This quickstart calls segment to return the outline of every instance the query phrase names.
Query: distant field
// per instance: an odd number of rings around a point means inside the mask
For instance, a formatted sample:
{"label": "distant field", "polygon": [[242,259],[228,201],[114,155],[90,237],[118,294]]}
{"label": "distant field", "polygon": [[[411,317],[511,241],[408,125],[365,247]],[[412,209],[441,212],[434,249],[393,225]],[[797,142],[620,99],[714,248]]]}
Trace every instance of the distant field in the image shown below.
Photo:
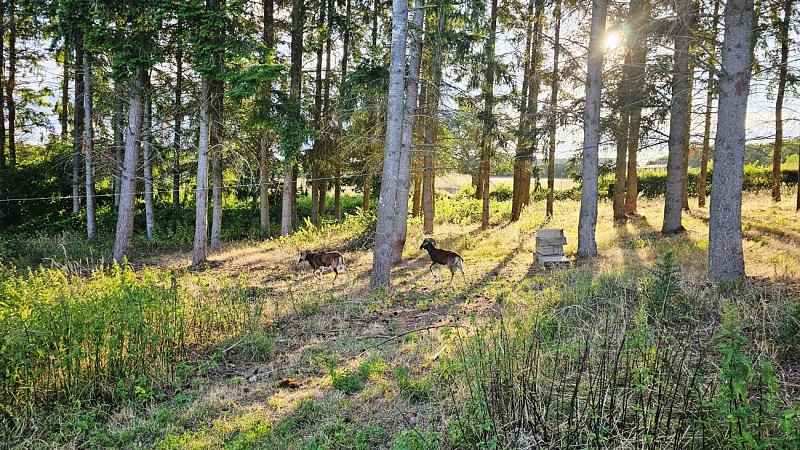
{"label": "distant field", "polygon": [[[465,174],[451,173],[437,176],[435,183],[436,189],[445,191],[451,194],[455,194],[464,186],[470,183],[471,179],[470,175]],[[509,186],[513,186],[513,176],[492,176],[490,179],[490,191],[495,189],[499,184],[505,184]],[[571,188],[576,184],[570,179],[559,178],[555,180],[555,190],[566,190]],[[541,181],[543,187],[546,187],[547,178],[543,178]],[[533,187],[533,179],[531,184]]]}
{"label": "distant field", "polygon": [[[436,189],[445,191],[451,194],[455,194],[465,186],[471,182],[471,176],[467,174],[454,173],[437,175],[435,182]],[[513,176],[492,176],[490,179],[490,191],[494,190],[499,184],[505,184],[509,186],[513,186]],[[571,179],[565,178],[557,178],[555,181],[555,190],[566,190],[572,188],[575,184]],[[300,178],[298,181],[300,189],[308,189],[305,178]],[[355,190],[350,186],[344,186],[343,192],[349,194],[356,194]],[[542,187],[546,187],[546,179],[541,179]],[[330,186],[329,192],[333,192],[333,187]]]}

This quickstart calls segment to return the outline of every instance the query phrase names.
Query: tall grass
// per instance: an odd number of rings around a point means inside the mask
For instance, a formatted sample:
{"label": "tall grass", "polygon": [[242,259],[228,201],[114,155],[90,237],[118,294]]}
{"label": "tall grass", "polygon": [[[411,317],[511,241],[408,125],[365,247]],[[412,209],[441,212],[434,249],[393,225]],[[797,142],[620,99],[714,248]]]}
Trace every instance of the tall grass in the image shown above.
{"label": "tall grass", "polygon": [[[454,418],[448,426],[449,444],[455,448],[794,448],[800,447],[800,411],[786,392],[781,392],[772,360],[749,342],[739,308],[726,301],[721,309],[718,323],[706,324],[695,320],[704,308],[685,304],[680,315],[669,306],[672,302],[693,300],[674,287],[679,281],[670,253],[654,266],[651,277],[633,297],[622,290],[601,289],[601,283],[572,277],[570,283],[557,275],[545,290],[585,292],[578,296],[562,296],[554,308],[537,309],[536,313],[507,311],[500,319],[454,338],[455,358],[442,364],[441,372],[448,381]],[[581,288],[580,284],[598,284],[594,289]]]}
{"label": "tall grass", "polygon": [[4,410],[11,411],[24,405],[43,405],[78,401],[85,402],[117,400],[153,392],[159,386],[174,380],[179,367],[191,351],[250,330],[261,328],[263,297],[245,288],[243,280],[233,280],[226,285],[211,287],[201,277],[146,269],[134,272],[127,266],[116,266],[110,269],[97,268],[87,277],[69,277],[64,270],[42,268],[19,275],[10,270],[0,271],[0,368],[0,402]]}

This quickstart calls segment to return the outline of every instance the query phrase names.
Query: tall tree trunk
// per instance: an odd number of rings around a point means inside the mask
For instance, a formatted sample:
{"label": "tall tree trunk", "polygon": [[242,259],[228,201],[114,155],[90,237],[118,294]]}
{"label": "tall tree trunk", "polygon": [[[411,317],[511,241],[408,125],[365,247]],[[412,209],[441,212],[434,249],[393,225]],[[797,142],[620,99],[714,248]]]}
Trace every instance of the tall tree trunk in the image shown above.
{"label": "tall tree trunk", "polygon": [[368,170],[365,175],[363,187],[363,191],[362,210],[367,212],[370,208],[371,191],[372,183],[372,173]]}
{"label": "tall tree trunk", "polygon": [[[319,206],[320,184],[322,176],[320,174],[321,159],[320,155],[322,152],[322,132],[321,121],[323,102],[322,96],[323,90],[323,81],[322,76],[324,47],[322,43],[317,41],[316,53],[315,88],[313,117],[315,126],[317,127],[317,136],[313,144],[309,157],[309,164],[311,195],[311,222],[316,225],[319,219]],[[322,30],[325,23],[325,19],[327,2],[319,1],[319,11],[317,17],[317,29]]]}
{"label": "tall tree trunk", "polygon": [[83,44],[82,37],[78,35],[75,38],[74,48],[75,54],[75,63],[73,68],[75,75],[75,87],[73,127],[73,170],[72,185],[73,199],[73,214],[77,214],[80,210],[81,204],[80,189],[83,139],[84,135],[84,71]]}
{"label": "tall tree trunk", "polygon": [[413,178],[414,184],[412,202],[412,217],[419,217],[421,214],[421,203],[422,177],[419,175],[415,175]]}
{"label": "tall tree trunk", "polygon": [[[223,136],[224,128],[223,123],[224,113],[223,108],[225,87],[222,78],[225,63],[223,54],[220,52],[211,57],[214,68],[214,77],[211,81],[210,106],[210,148],[212,191],[212,218],[210,238],[210,250],[215,251],[219,250],[221,245],[221,238],[223,203],[223,169],[222,164]],[[225,0],[206,0],[210,10],[221,11],[225,8]],[[213,39],[217,47],[221,47],[222,36],[215,36]]]}
{"label": "tall tree trunk", "polygon": [[424,13],[422,0],[416,0],[410,32],[410,53],[406,89],[406,100],[404,105],[400,157],[398,170],[395,206],[395,216],[394,229],[392,235],[392,249],[391,264],[395,265],[402,260],[402,253],[407,237],[407,225],[411,170],[411,161],[413,141],[413,130],[418,97],[418,91],[422,52],[422,38]]}
{"label": "tall tree trunk", "polygon": [[148,74],[148,79],[145,85],[144,102],[144,108],[142,126],[142,142],[143,164],[144,186],[144,193],[146,228],[147,239],[150,243],[154,242],[155,215],[154,198],[154,188],[152,164],[152,101],[152,89]]}
{"label": "tall tree trunk", "polygon": [[624,211],[627,161],[629,131],[630,125],[630,97],[628,93],[629,86],[631,82],[631,55],[629,49],[625,55],[623,67],[622,71],[623,73],[618,90],[619,102],[619,119],[615,135],[617,142],[617,149],[615,171],[615,181],[612,202],[613,218],[614,222],[622,222],[626,220],[625,209]]}
{"label": "tall tree trunk", "polygon": [[223,95],[224,89],[221,82],[217,81],[212,81],[211,111],[210,157],[211,162],[212,196],[213,205],[212,210],[212,219],[210,239],[210,250],[215,251],[220,250],[221,240],[222,216],[223,204],[222,151],[222,140]]}
{"label": "tall tree trunk", "polygon": [[407,29],[408,29],[408,2],[404,0],[394,0],[393,5],[391,55],[389,73],[389,83],[386,130],[386,142],[376,226],[375,247],[373,255],[373,266],[370,278],[370,289],[388,288],[390,284],[390,273],[393,248],[392,235],[395,229],[395,222],[400,219],[396,214],[397,182],[401,163],[404,108],[404,83]]}
{"label": "tall tree trunk", "polygon": [[[259,187],[260,209],[260,224],[265,236],[270,237],[269,196],[269,175],[270,151],[270,132],[266,126],[261,130],[259,156]],[[262,42],[268,50],[275,48],[274,17],[274,0],[264,0],[263,5],[263,24]],[[264,109],[267,114],[271,114],[272,110],[272,86],[270,82],[263,88],[265,92],[262,93],[265,104]]]}
{"label": "tall tree trunk", "polygon": [[176,59],[176,74],[174,96],[173,138],[172,148],[173,152],[172,171],[172,205],[175,210],[180,210],[180,198],[181,166],[180,162],[183,113],[182,95],[183,83],[183,51],[179,42],[175,57]]}
{"label": "tall tree trunk", "polygon": [[603,34],[605,30],[607,8],[608,4],[607,0],[594,0],[593,5],[588,59],[587,64],[586,103],[584,118],[584,137],[582,167],[582,188],[578,230],[578,244],[577,257],[585,258],[597,255],[597,247],[595,236],[598,202],[598,151],[600,131],[600,116],[603,60],[602,47]]}
{"label": "tall tree trunk", "polygon": [[440,3],[437,9],[438,24],[434,42],[434,54],[432,72],[433,84],[426,90],[427,120],[424,132],[423,183],[422,188],[423,230],[424,234],[433,234],[435,213],[435,169],[437,137],[438,132],[439,94],[442,79],[441,66],[441,53],[446,11],[444,4]]}
{"label": "tall tree trunk", "polygon": [[745,275],[742,242],[741,209],[745,140],[745,124],[751,72],[754,8],[753,0],[728,0],[725,5],[724,16],[725,25],[722,52],[722,68],[719,81],[720,90],[717,131],[715,141],[714,179],[712,184],[709,228],[708,277],[712,282],[743,277]]}
{"label": "tall tree trunk", "polygon": [[[292,0],[291,25],[291,56],[290,79],[290,101],[293,109],[294,119],[299,123],[301,119],[300,114],[301,102],[301,76],[303,49],[304,2],[300,0]],[[292,230],[295,201],[292,188],[293,170],[296,164],[296,158],[299,148],[286,149],[284,156],[284,180],[282,206],[281,235],[290,235]]]}
{"label": "tall tree trunk", "polygon": [[93,152],[94,148],[94,135],[93,118],[94,120],[92,82],[93,84],[92,69],[92,55],[84,49],[84,108],[85,112],[84,123],[85,178],[86,190],[87,238],[92,241],[97,239],[95,197]]}
{"label": "tall tree trunk", "polygon": [[[68,45],[65,43],[62,48],[63,64],[63,76],[61,82],[61,99],[59,119],[61,130],[61,138],[62,142],[66,143],[69,136],[69,81],[70,77],[69,62],[70,51]],[[4,120],[4,113],[0,111],[0,121]],[[0,81],[2,78],[3,69],[0,68]],[[0,26],[0,36],[2,36],[2,26]],[[0,65],[4,59],[0,56]],[[0,11],[2,8],[2,2],[0,2]],[[2,45],[0,45],[0,52],[2,52]],[[5,132],[3,123],[3,136]],[[0,20],[2,20],[1,15]]]}
{"label": "tall tree trunk", "polygon": [[207,77],[202,78],[200,105],[200,122],[197,166],[196,199],[196,214],[193,257],[192,266],[198,267],[206,262],[207,254],[208,212],[208,178],[210,135],[211,82]]}
{"label": "tall tree trunk", "polygon": [[338,168],[335,179],[334,194],[334,217],[337,221],[341,219],[341,178]]}
{"label": "tall tree trunk", "polygon": [[[708,164],[710,145],[710,141],[712,110],[713,98],[717,88],[715,81],[715,71],[709,71],[708,76],[708,81],[706,103],[703,141],[700,170],[698,185],[698,207],[705,207],[706,202],[707,182]],[[712,24],[710,40],[712,44],[715,51],[718,32],[720,0],[714,0],[714,6],[712,18]]]}
{"label": "tall tree trunk", "polygon": [[[533,48],[534,22],[536,17],[534,13],[534,0],[529,0],[528,4],[526,34],[523,67],[523,79],[519,99],[519,115],[518,136],[515,156],[513,166],[514,170],[513,174],[512,207],[511,220],[515,221],[519,219],[523,204],[522,197],[522,189],[530,190],[530,166],[525,156],[528,149],[532,147],[531,139],[529,135],[530,129],[531,115],[529,110],[530,90],[531,79],[534,75],[535,65],[532,60]],[[527,189],[524,185],[523,180],[527,172]],[[537,5],[542,2],[536,1]]]}
{"label": "tall tree trunk", "polygon": [[772,191],[772,200],[776,202],[781,202],[781,171],[783,136],[783,107],[788,71],[788,60],[790,40],[789,39],[789,31],[792,13],[792,8],[795,0],[784,0],[784,15],[783,19],[779,24],[779,33],[778,40],[781,47],[781,55],[779,71],[778,87],[775,106],[776,123],[775,121],[775,138],[773,158],[772,177],[773,188]]}
{"label": "tall tree trunk", "polygon": [[480,144],[481,166],[481,180],[483,187],[481,229],[487,229],[489,224],[489,192],[490,162],[493,151],[493,145],[492,132],[495,128],[493,114],[494,103],[495,47],[498,13],[498,0],[491,0],[491,4],[488,37],[484,51],[485,57],[485,74],[483,90],[484,107],[483,112],[483,131]]}
{"label": "tall tree trunk", "polygon": [[[0,0],[0,98],[7,82],[5,79],[5,39],[1,37],[5,36],[6,10],[6,0]],[[6,151],[6,136],[5,111],[0,101],[0,177],[8,165]],[[65,44],[64,76],[68,77],[68,59],[69,49]],[[79,192],[73,191],[73,202],[77,199]],[[78,212],[79,207],[73,210],[73,214]]]}
{"label": "tall tree trunk", "polygon": [[[688,212],[690,209],[688,199],[688,175],[689,161],[691,149],[691,133],[692,99],[694,76],[694,65],[691,58],[689,62],[688,83],[688,89],[689,91],[686,110],[684,137],[684,151],[682,165],[683,174],[682,185],[682,209]],[[690,24],[694,23],[693,15],[690,19]],[[694,35],[694,25],[691,25],[692,29],[692,35]],[[693,12],[689,14],[695,14]]]}
{"label": "tall tree trunk", "polygon": [[128,113],[128,124],[125,128],[125,154],[121,182],[121,191],[113,254],[113,259],[119,263],[125,258],[130,257],[137,187],[137,176],[139,149],[139,139],[141,132],[141,124],[143,101],[143,88],[147,75],[145,69],[138,69],[130,90]]}
{"label": "tall tree trunk", "polygon": [[555,165],[556,132],[557,128],[559,72],[560,38],[561,14],[561,0],[555,0],[553,19],[555,28],[554,33],[553,67],[551,83],[551,88],[549,126],[549,142],[548,165],[548,190],[546,202],[546,215],[549,219],[553,217]]}
{"label": "tall tree trunk", "polygon": [[[331,90],[332,74],[331,70],[333,46],[332,37],[332,32],[328,32],[325,46],[325,52],[326,56],[323,100],[323,109],[322,126],[324,133],[321,158],[323,163],[320,165],[319,178],[320,178],[318,208],[319,215],[323,216],[327,214],[327,192],[329,188],[330,164],[329,165],[332,146],[331,131],[331,124],[333,123],[331,111],[332,107],[330,91]],[[334,0],[328,0],[327,25],[327,30],[333,30],[334,8]]]}
{"label": "tall tree trunk", "polygon": [[9,168],[14,168],[16,164],[16,105],[14,95],[16,88],[17,58],[17,45],[16,45],[18,33],[17,24],[16,0],[8,0],[8,76],[6,84],[6,103],[8,118],[8,148],[9,152],[8,163]]}
{"label": "tall tree trunk", "polygon": [[[345,0],[345,10],[342,51],[341,71],[339,91],[340,95],[339,108],[339,112],[341,117],[341,107],[345,93],[345,86],[350,48],[351,1],[352,0]],[[334,163],[335,171],[334,202],[334,217],[337,221],[341,219],[341,158],[337,155]],[[341,122],[337,127],[337,139],[341,138]]]}
{"label": "tall tree trunk", "polygon": [[670,110],[669,150],[668,157],[664,215],[662,233],[666,234],[684,231],[682,224],[682,192],[684,172],[683,165],[686,141],[686,123],[690,96],[689,73],[689,48],[691,41],[690,18],[691,0],[675,0],[675,10],[677,18],[675,34],[674,68],[672,86],[672,100]]}
{"label": "tall tree trunk", "polygon": [[637,161],[644,96],[645,70],[647,61],[648,41],[649,34],[648,27],[652,26],[650,22],[650,0],[632,0],[630,4],[630,15],[633,34],[628,39],[633,41],[630,75],[631,79],[631,85],[629,91],[631,102],[628,143],[628,155],[625,209],[626,216],[637,216],[638,185],[637,172]]}
{"label": "tall tree trunk", "polygon": [[112,118],[112,128],[115,164],[114,165],[114,206],[118,208],[121,191],[121,180],[122,168],[124,164],[124,147],[123,124],[124,105],[123,92],[123,85],[119,82],[115,82],[113,94],[114,96],[113,102],[114,108]]}

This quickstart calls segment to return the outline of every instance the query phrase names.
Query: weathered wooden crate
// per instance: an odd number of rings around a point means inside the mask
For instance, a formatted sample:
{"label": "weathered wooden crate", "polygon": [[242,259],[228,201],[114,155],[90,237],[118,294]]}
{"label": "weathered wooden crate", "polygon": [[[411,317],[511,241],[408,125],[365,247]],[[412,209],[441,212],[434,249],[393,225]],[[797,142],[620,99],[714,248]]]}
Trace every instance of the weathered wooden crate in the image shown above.
{"label": "weathered wooden crate", "polygon": [[547,229],[543,228],[536,231],[536,250],[534,256],[534,262],[540,264],[551,264],[555,263],[559,264],[570,263],[570,259],[563,256],[563,247],[566,243],[566,238],[562,229]]}

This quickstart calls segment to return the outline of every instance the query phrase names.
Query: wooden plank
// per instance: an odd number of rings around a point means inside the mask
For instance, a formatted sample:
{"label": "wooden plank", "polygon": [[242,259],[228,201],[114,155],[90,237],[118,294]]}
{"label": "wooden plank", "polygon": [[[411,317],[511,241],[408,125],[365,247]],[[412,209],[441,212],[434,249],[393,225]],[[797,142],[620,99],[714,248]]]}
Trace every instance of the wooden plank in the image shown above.
{"label": "wooden plank", "polygon": [[567,242],[565,237],[552,237],[544,238],[536,237],[536,245],[565,245]]}
{"label": "wooden plank", "polygon": [[535,255],[535,259],[539,264],[552,263],[558,263],[567,264],[571,263],[570,259],[564,256],[551,256],[541,255],[537,253]]}
{"label": "wooden plank", "polygon": [[536,231],[536,236],[537,238],[541,237],[546,238],[554,238],[563,237],[564,235],[563,229],[553,229],[541,228]]}
{"label": "wooden plank", "polygon": [[540,246],[537,242],[536,249],[536,253],[547,256],[554,255],[563,255],[563,246],[559,245],[553,246]]}

